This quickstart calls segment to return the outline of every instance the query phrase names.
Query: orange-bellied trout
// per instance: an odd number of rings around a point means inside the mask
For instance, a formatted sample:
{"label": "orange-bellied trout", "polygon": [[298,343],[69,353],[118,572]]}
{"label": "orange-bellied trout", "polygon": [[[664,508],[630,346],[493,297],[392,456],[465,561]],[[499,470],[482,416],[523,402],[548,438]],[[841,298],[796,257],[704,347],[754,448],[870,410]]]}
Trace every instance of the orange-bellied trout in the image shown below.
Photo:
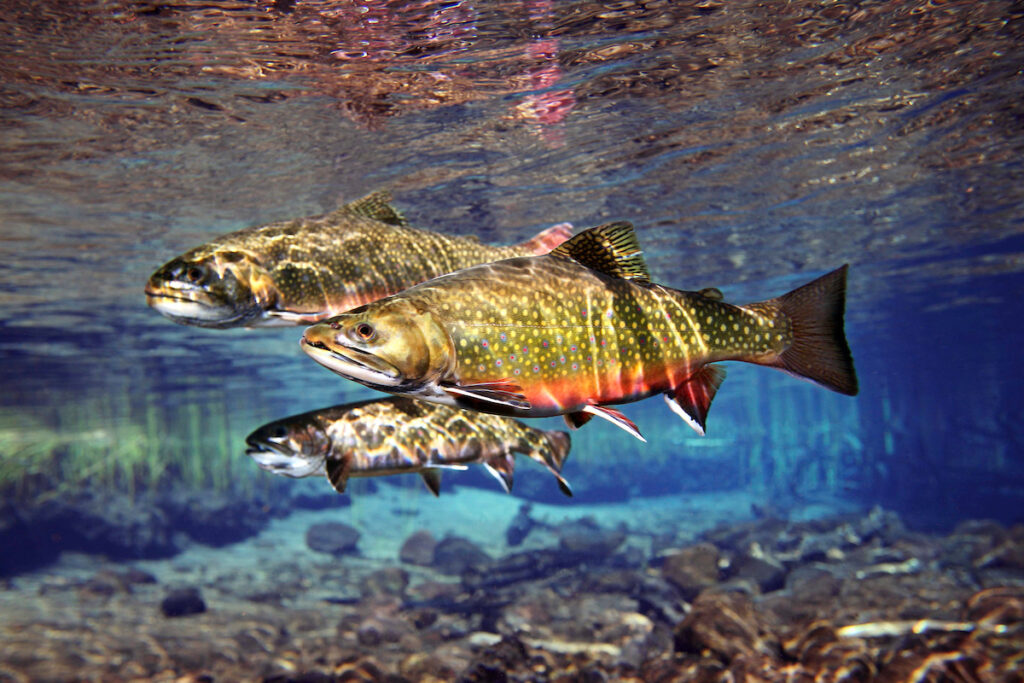
{"label": "orange-bellied trout", "polygon": [[465,469],[468,464],[482,463],[508,493],[513,485],[514,454],[522,454],[538,462],[554,474],[564,494],[573,495],[560,472],[570,447],[570,437],[564,432],[535,429],[511,418],[473,412],[404,397],[392,397],[331,407],[292,416],[266,424],[247,436],[248,453],[262,469],[290,477],[325,475],[338,492],[344,492],[349,477],[366,477],[402,473],[420,473],[432,493],[439,495],[441,469]]}
{"label": "orange-bellied trout", "polygon": [[663,393],[671,408],[702,435],[709,406],[725,375],[718,361],[737,360],[779,368],[847,395],[857,394],[857,380],[843,328],[847,265],[781,297],[742,306],[725,303],[719,290],[681,291],[651,283],[631,224],[613,223],[580,233],[546,255],[510,259],[469,268],[433,280],[307,328],[301,343],[307,354],[336,373],[382,391],[519,417],[565,415],[570,426],[579,426],[597,414],[642,439],[636,426],[611,406]]}
{"label": "orange-bellied trout", "polygon": [[400,291],[428,279],[474,265],[512,257],[547,253],[571,235],[571,225],[559,224],[518,245],[505,247],[488,246],[471,237],[450,236],[409,227],[399,212],[390,206],[388,193],[375,193],[328,214],[252,227],[233,232],[190,250],[159,268],[145,286],[148,304],[175,322],[211,328],[256,327],[309,324]]}

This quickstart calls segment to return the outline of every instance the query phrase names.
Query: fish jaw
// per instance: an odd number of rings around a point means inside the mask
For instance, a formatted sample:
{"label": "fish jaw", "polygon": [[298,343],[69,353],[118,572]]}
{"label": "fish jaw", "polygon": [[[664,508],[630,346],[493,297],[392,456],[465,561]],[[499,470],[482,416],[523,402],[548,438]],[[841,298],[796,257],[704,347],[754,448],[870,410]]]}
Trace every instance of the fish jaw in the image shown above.
{"label": "fish jaw", "polygon": [[288,450],[284,445],[269,440],[261,442],[248,441],[249,447],[246,451],[246,455],[251,456],[261,469],[283,476],[298,478],[325,474],[324,457],[312,458],[306,457],[301,454]]}
{"label": "fish jaw", "polygon": [[437,386],[452,368],[454,356],[451,337],[430,312],[402,299],[386,299],[330,319],[307,328],[300,342],[301,348],[317,362],[339,375],[378,390],[399,394],[440,394]]}
{"label": "fish jaw", "polygon": [[374,388],[379,388],[386,391],[390,388],[398,388],[404,381],[398,369],[379,358],[356,348],[334,344],[330,345],[317,339],[317,325],[307,330],[300,342],[301,349],[320,365],[343,377]]}
{"label": "fish jaw", "polygon": [[226,328],[250,325],[263,317],[264,308],[255,299],[250,288],[244,284],[245,279],[236,273],[234,267],[210,258],[185,255],[167,263],[152,274],[144,288],[148,305],[176,323],[211,328]]}

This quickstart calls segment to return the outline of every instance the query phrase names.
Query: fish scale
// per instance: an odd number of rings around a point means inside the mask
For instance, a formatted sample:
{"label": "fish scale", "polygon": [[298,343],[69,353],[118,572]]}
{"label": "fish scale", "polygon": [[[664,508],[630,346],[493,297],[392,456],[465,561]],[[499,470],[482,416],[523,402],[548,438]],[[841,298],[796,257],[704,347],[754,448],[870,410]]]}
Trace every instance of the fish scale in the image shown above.
{"label": "fish scale", "polygon": [[595,415],[606,418],[642,439],[634,424],[611,406],[665,393],[673,410],[703,434],[707,412],[725,374],[717,362],[735,360],[776,367],[849,395],[857,392],[856,374],[843,331],[846,266],[782,297],[744,306],[725,303],[717,290],[681,291],[650,282],[631,224],[615,223],[582,232],[546,255],[511,259],[469,268],[435,279],[307,329],[302,347],[316,360],[337,373],[378,389],[513,416],[541,417],[562,414],[572,426],[580,426]]}

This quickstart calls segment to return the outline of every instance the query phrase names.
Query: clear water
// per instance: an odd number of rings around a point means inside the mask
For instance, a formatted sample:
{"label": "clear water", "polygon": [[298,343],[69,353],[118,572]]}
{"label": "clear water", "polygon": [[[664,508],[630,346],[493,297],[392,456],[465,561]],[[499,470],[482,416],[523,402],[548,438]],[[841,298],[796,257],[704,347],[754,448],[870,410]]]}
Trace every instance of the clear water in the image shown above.
{"label": "clear water", "polygon": [[[1016,520],[1024,488],[1019,347],[1022,280],[1021,102],[1020,25],[1013,3],[786,3],[547,3],[185,2],[84,2],[73,11],[62,3],[4,2],[0,168],[5,434],[15,453],[44,436],[70,442],[90,434],[101,446],[130,437],[172,465],[179,450],[211,461],[239,451],[244,434],[265,420],[367,395],[309,362],[296,348],[298,330],[214,331],[174,326],[145,307],[141,286],[153,268],[185,249],[239,227],[324,211],[376,189],[389,189],[414,225],[500,243],[519,241],[552,222],[567,220],[582,228],[617,218],[635,222],[656,281],[682,288],[720,287],[737,302],[773,296],[842,263],[851,263],[847,326],[863,388],[857,399],[842,398],[766,370],[734,369],[712,412],[709,439],[698,441],[656,400],[626,408],[653,442],[641,449],[602,423],[578,434],[576,479],[606,467],[634,493],[753,488],[786,505],[790,496],[841,494],[920,514],[941,525],[971,514]],[[243,476],[249,464],[234,455],[229,476]]]}
{"label": "clear water", "polygon": [[[243,455],[245,434],[271,419],[371,395],[314,364],[298,350],[299,329],[217,331],[176,326],[146,307],[142,286],[154,268],[186,249],[244,226],[317,213],[384,188],[416,227],[514,243],[557,221],[587,227],[614,219],[634,222],[655,280],[684,290],[718,286],[736,303],[775,296],[846,262],[851,264],[846,328],[863,388],[857,398],[842,397],[768,369],[733,366],[711,412],[708,437],[699,439],[656,399],[624,408],[651,441],[643,446],[603,422],[577,431],[566,474],[581,493],[571,507],[660,497],[781,508],[883,505],[921,528],[948,529],[965,518],[989,517],[1010,523],[1024,520],[1024,364],[1021,360],[1024,278],[1024,84],[1020,6],[1011,2],[545,2],[404,2],[280,0],[5,2],[0,5],[0,302],[2,459],[5,499],[15,506],[83,492],[215,491],[240,497],[279,495],[295,482],[272,481]],[[413,507],[423,526],[440,510],[446,525],[472,527],[473,507],[420,497]],[[547,473],[523,466],[513,495],[552,503],[560,498]],[[495,485],[479,472],[445,476],[462,494]],[[358,482],[352,498],[376,496],[371,483]],[[353,517],[374,534],[372,515]]]}

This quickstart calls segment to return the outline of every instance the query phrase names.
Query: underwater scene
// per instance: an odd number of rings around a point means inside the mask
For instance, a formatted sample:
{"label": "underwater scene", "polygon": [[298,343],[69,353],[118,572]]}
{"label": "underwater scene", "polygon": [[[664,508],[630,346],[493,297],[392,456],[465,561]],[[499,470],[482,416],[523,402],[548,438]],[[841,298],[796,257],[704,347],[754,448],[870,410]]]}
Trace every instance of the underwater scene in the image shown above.
{"label": "underwater scene", "polygon": [[819,681],[1024,682],[1024,45],[1024,7],[1008,1],[442,0],[6,0],[0,4],[0,344],[0,681]]}

